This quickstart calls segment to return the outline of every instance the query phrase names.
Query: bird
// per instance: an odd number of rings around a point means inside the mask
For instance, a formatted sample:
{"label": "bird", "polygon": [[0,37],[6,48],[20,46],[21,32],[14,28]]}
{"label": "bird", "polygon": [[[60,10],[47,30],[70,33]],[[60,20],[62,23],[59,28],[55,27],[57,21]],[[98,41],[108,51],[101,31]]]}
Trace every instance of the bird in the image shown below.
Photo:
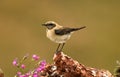
{"label": "bird", "polygon": [[56,50],[56,53],[61,52],[67,40],[69,40],[73,32],[74,33],[76,31],[86,28],[86,26],[82,26],[78,28],[65,27],[60,25],[57,23],[53,21],[48,21],[44,23],[41,25],[46,27],[46,34],[47,38],[48,38],[52,41],[59,44],[58,45],[58,46]]}

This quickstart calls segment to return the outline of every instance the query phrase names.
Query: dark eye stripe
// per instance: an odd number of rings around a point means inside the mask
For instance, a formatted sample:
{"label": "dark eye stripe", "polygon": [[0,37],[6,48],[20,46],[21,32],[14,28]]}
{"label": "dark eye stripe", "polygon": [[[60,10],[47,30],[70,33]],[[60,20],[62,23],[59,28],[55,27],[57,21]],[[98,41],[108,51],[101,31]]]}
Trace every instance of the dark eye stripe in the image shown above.
{"label": "dark eye stripe", "polygon": [[55,25],[51,23],[52,24],[47,24],[50,25]]}

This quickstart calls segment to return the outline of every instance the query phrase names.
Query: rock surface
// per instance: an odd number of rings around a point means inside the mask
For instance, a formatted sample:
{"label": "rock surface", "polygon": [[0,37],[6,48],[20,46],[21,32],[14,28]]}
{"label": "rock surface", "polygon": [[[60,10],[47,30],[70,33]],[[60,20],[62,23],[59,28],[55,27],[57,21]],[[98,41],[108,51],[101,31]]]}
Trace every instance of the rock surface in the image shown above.
{"label": "rock surface", "polygon": [[84,66],[85,65],[81,64],[77,61],[66,55],[62,52],[56,54],[55,53],[53,58],[54,64],[48,65],[47,65],[44,71],[42,71],[41,76],[42,77],[113,77],[113,75],[107,70],[93,68]]}

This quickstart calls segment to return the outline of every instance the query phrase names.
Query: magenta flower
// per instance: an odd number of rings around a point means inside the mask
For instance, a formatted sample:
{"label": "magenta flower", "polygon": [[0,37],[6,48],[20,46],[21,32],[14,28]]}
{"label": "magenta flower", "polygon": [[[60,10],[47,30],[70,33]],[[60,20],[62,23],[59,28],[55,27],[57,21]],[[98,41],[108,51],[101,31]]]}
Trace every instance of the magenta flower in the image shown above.
{"label": "magenta flower", "polygon": [[[45,68],[46,67],[46,61],[45,60],[43,60],[39,62],[39,59],[40,57],[37,55],[36,54],[32,55],[32,60],[38,61],[38,63],[37,64],[35,64],[35,68],[34,69],[29,69],[29,70],[27,70],[28,72],[25,72],[26,70],[25,68],[26,68],[26,65],[24,64],[24,60],[26,60],[28,58],[28,55],[25,56],[20,61],[17,58],[13,60],[13,62],[12,63],[14,66],[17,66],[20,69],[22,68],[22,70],[21,71],[19,71],[16,73],[15,77],[40,77],[40,72],[42,72]],[[35,62],[36,63],[36,62]],[[25,70],[25,71],[24,70]]]}
{"label": "magenta flower", "polygon": [[18,58],[14,59],[12,63],[14,66],[18,66],[18,59],[16,59]]}
{"label": "magenta flower", "polygon": [[45,66],[46,65],[46,61],[44,60],[40,62],[41,67],[42,66]]}
{"label": "magenta flower", "polygon": [[25,75],[21,75],[18,77],[28,77]]}
{"label": "magenta flower", "polygon": [[36,73],[34,73],[32,77],[38,77],[38,74]]}
{"label": "magenta flower", "polygon": [[40,72],[45,69],[46,63],[46,61],[44,60],[42,61],[41,61],[39,65],[36,69],[35,71],[38,72]]}
{"label": "magenta flower", "polygon": [[39,60],[40,57],[39,56],[34,54],[32,57],[33,60]]}
{"label": "magenta flower", "polygon": [[43,68],[42,67],[38,67],[36,70],[36,72],[41,72]]}
{"label": "magenta flower", "polygon": [[18,71],[17,74],[19,75],[23,74],[22,73]]}
{"label": "magenta flower", "polygon": [[21,66],[22,70],[23,69],[26,67],[23,63]]}
{"label": "magenta flower", "polygon": [[17,76],[20,76],[22,73],[18,71],[17,74]]}

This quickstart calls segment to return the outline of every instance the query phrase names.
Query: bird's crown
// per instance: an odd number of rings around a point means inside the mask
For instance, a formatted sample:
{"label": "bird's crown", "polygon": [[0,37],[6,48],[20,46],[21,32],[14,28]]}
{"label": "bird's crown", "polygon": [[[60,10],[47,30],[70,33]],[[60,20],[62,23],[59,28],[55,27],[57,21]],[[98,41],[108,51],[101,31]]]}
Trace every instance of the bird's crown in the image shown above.
{"label": "bird's crown", "polygon": [[44,23],[47,25],[56,25],[57,23],[53,21],[48,21]]}
{"label": "bird's crown", "polygon": [[48,21],[45,23],[41,25],[48,27],[46,28],[50,29],[54,28],[57,24],[56,22],[52,21]]}

